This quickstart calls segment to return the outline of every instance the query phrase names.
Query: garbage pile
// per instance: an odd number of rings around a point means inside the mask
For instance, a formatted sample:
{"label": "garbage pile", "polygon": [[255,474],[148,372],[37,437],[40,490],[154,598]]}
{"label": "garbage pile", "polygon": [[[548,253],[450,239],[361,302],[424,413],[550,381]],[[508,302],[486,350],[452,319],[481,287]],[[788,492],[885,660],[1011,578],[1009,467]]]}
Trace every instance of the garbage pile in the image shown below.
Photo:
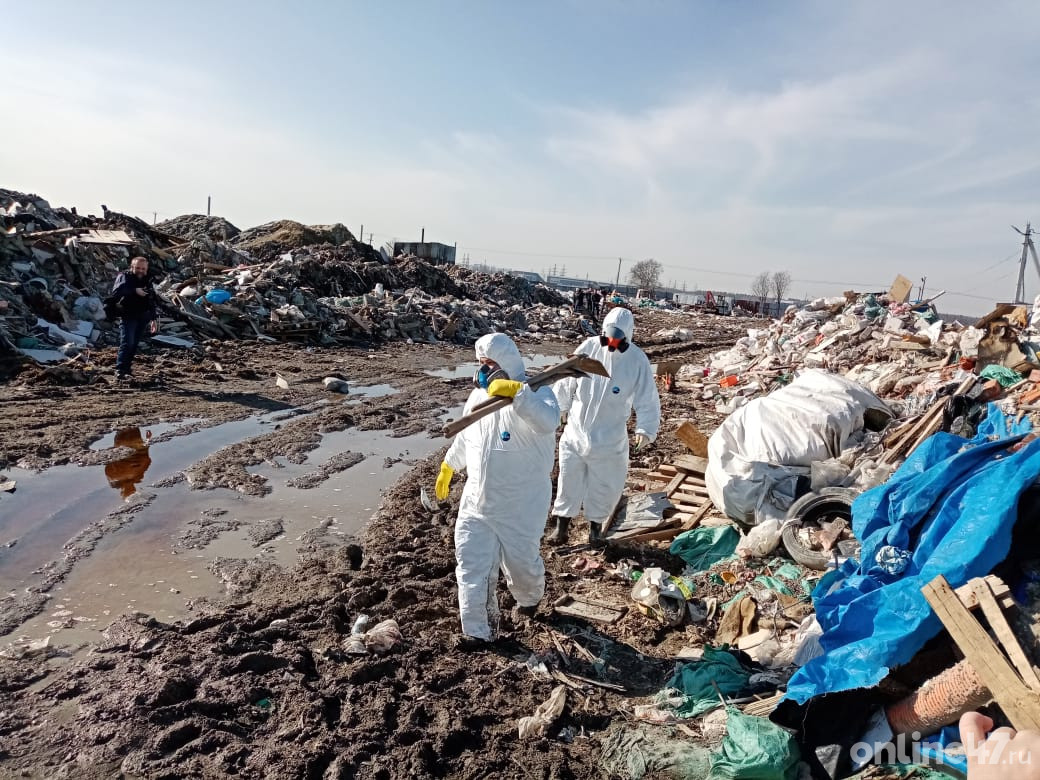
{"label": "garbage pile", "polygon": [[[714,354],[706,366],[681,366],[676,376],[689,382],[700,399],[714,403],[716,412],[729,415],[709,441],[707,483],[713,501],[730,517],[745,525],[782,521],[793,500],[810,485],[814,492],[827,486],[866,489],[884,482],[900,462],[933,433],[948,430],[970,439],[992,402],[1020,417],[1040,410],[1030,404],[1040,398],[1040,363],[1036,330],[1030,326],[1027,308],[1003,305],[971,325],[943,321],[929,302],[913,305],[888,300],[885,296],[848,294],[814,301],[801,309],[792,307],[771,325],[752,329],[731,348]],[[856,409],[836,402],[843,393],[857,396]],[[845,390],[816,386],[839,382]]]}
{"label": "garbage pile", "polygon": [[[754,744],[772,744],[763,766],[749,752],[733,776],[791,778],[888,777],[884,765],[929,764],[966,771],[956,723],[962,713],[981,708],[1000,724],[1022,729],[1040,728],[1040,564],[1035,519],[1039,504],[1040,446],[1033,431],[1040,393],[1036,321],[1023,306],[1002,305],[972,324],[944,323],[929,303],[913,306],[879,296],[848,294],[791,310],[699,366],[683,366],[678,373],[700,398],[728,416],[711,437],[679,436],[695,453],[658,468],[677,511],[690,513],[705,494],[728,519],[706,515],[642,538],[670,539],[669,551],[683,562],[661,570],[622,560],[616,573],[636,580],[629,600],[654,623],[686,628],[682,663],[660,691],[628,713],[639,724],[617,727],[604,742],[603,766],[613,773],[637,777],[657,771],[677,777],[715,776],[730,752],[720,743],[755,728]],[[702,482],[692,469],[703,460]]]}
{"label": "garbage pile", "polygon": [[366,344],[399,338],[424,343],[444,340],[466,344],[497,330],[535,340],[547,338],[574,339],[593,328],[556,291],[504,274],[487,275],[463,268],[433,266],[413,256],[392,257],[357,240],[344,225],[305,225],[285,219],[241,231],[224,218],[190,214],[153,225],[103,207],[103,217],[77,215],[74,209],[54,208],[40,197],[0,188],[0,380],[14,374],[27,359],[43,363],[68,360],[80,350],[117,343],[115,324],[106,321],[102,302],[117,275],[134,255],[148,258],[161,306],[160,332],[153,339],[168,346],[191,347],[199,339],[303,340],[315,344]]}

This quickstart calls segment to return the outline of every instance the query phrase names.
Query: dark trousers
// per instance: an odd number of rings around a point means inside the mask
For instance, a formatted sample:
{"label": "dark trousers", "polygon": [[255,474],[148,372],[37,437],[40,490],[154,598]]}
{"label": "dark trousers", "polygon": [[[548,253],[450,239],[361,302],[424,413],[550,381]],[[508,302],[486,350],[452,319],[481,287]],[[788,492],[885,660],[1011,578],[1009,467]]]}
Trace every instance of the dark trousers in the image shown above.
{"label": "dark trousers", "polygon": [[137,350],[138,345],[141,339],[148,330],[150,325],[150,320],[142,317],[131,317],[123,316],[120,322],[120,345],[116,364],[117,372],[127,374],[131,373],[131,364]]}

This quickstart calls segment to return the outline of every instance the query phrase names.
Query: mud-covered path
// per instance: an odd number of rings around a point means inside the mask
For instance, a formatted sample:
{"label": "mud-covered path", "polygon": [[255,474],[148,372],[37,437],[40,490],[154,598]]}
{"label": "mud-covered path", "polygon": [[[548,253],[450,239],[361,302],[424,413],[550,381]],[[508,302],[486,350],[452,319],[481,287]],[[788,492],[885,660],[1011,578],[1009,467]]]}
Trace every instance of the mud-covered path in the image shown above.
{"label": "mud-covered path", "polygon": [[[419,505],[419,487],[432,484],[441,450],[419,461],[390,489],[359,544],[318,545],[288,572],[274,567],[243,573],[242,588],[221,605],[206,599],[185,619],[169,623],[146,610],[115,619],[100,642],[68,659],[66,649],[20,647],[0,661],[0,777],[601,777],[599,740],[634,698],[657,691],[672,669],[671,652],[692,637],[661,630],[636,613],[609,627],[573,623],[552,615],[548,606],[579,578],[597,580],[604,593],[623,600],[629,586],[602,571],[575,574],[575,552],[546,549],[548,592],[538,620],[513,627],[512,640],[493,652],[461,655],[452,649],[457,626],[452,525],[458,486],[447,509],[431,514]],[[470,360],[472,352],[459,348],[400,345],[375,353],[236,346],[234,356],[217,355],[224,372],[253,371],[257,378],[210,380],[206,364],[151,365],[156,382],[129,390],[96,387],[55,389],[34,383],[0,389],[4,401],[15,400],[24,422],[36,419],[36,443],[8,438],[19,428],[5,418],[0,438],[9,460],[35,465],[89,460],[89,442],[120,427],[178,419],[230,420],[249,416],[258,409],[307,408],[311,413],[250,443],[217,451],[185,471],[200,485],[250,489],[253,464],[307,449],[322,433],[344,427],[383,429],[406,435],[439,429],[442,413],[466,398],[468,379],[443,380],[424,373]],[[546,699],[558,681],[531,673],[527,663],[533,654],[578,676],[622,687],[624,693],[585,683],[569,688],[566,713],[546,738],[520,743],[516,723]],[[399,621],[405,641],[388,654],[354,657],[342,651],[352,624],[360,613]],[[398,393],[331,408],[319,380],[335,372],[358,384],[390,383]],[[711,423],[714,412],[681,385],[663,399],[665,421],[691,417]],[[668,359],[703,361],[711,345],[733,341],[738,322],[728,332],[712,331],[686,349],[668,344]],[[664,435],[636,467],[655,465],[681,448]],[[645,550],[616,550],[603,561],[630,553],[669,558]],[[288,392],[274,386],[275,371],[292,380]],[[522,351],[550,354],[548,346],[523,344]]]}

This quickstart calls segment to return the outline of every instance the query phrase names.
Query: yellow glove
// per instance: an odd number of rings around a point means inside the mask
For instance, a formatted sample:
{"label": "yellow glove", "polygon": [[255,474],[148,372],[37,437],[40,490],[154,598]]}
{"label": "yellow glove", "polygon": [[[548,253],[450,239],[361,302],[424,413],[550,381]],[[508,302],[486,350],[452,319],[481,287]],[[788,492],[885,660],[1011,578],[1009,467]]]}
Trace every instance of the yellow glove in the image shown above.
{"label": "yellow glove", "polygon": [[522,382],[504,379],[496,379],[491,382],[487,391],[489,396],[505,397],[514,398],[523,386]]}
{"label": "yellow glove", "polygon": [[455,471],[445,462],[442,462],[439,475],[436,481],[435,488],[435,492],[436,498],[440,501],[445,500],[448,496],[450,488],[450,483]]}

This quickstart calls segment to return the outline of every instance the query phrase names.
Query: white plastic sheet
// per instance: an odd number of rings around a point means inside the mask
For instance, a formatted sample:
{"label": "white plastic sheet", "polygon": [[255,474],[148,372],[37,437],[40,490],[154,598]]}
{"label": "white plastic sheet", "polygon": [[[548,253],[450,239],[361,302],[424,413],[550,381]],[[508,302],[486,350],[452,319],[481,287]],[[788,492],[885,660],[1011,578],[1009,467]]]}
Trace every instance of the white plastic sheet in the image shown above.
{"label": "white plastic sheet", "polygon": [[798,476],[809,476],[813,463],[838,457],[864,425],[864,415],[872,409],[890,417],[891,412],[881,400],[866,388],[841,376],[813,370],[804,372],[792,384],[765,397],[755,399],[730,415],[709,439],[709,461],[706,478],[709,495],[716,506],[737,521],[750,525],[767,518],[783,518],[793,494],[787,487]]}

